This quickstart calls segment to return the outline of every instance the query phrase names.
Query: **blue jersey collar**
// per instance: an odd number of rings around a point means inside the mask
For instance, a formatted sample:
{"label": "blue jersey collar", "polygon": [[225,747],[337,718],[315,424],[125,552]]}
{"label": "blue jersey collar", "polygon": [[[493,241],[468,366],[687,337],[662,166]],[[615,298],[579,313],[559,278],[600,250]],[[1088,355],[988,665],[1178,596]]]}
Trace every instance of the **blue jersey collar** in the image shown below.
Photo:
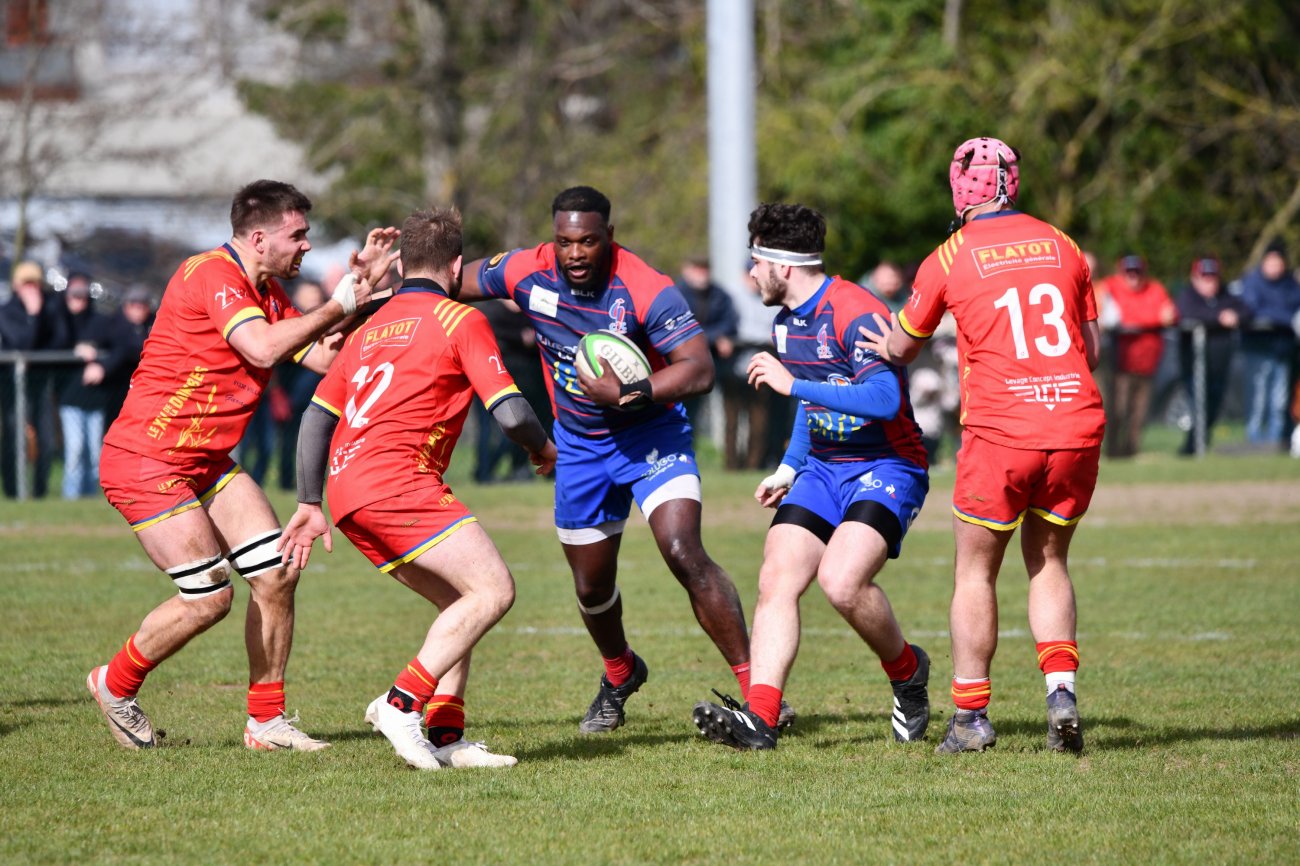
{"label": "blue jersey collar", "polygon": [[828,287],[832,281],[831,277],[827,275],[820,286],[812,296],[798,307],[790,311],[793,315],[804,316],[811,314],[824,295]]}

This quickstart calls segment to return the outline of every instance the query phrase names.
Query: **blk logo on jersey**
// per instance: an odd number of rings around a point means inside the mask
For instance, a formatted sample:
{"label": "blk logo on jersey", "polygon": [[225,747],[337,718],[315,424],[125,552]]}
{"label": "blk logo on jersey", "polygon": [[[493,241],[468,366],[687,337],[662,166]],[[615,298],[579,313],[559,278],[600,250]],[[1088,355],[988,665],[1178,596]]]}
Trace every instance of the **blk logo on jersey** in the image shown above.
{"label": "blk logo on jersey", "polygon": [[614,301],[609,308],[608,311],[610,318],[609,330],[615,333],[622,334],[627,334],[627,328],[626,318],[627,312],[624,300],[620,298]]}
{"label": "blk logo on jersey", "polygon": [[816,337],[817,343],[817,350],[816,354],[818,359],[831,359],[833,356],[829,343],[829,336],[827,327],[824,323],[819,329]]}

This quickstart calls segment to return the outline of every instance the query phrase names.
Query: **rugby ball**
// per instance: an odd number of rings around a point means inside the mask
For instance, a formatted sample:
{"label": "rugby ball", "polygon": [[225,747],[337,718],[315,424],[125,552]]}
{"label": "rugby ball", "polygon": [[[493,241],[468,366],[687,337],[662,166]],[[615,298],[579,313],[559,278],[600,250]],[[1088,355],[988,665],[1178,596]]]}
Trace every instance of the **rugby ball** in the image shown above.
{"label": "rugby ball", "polygon": [[649,361],[639,347],[626,336],[607,330],[598,330],[583,336],[579,342],[574,365],[589,376],[598,377],[603,375],[603,364],[607,363],[621,383],[629,384],[648,378],[652,372]]}

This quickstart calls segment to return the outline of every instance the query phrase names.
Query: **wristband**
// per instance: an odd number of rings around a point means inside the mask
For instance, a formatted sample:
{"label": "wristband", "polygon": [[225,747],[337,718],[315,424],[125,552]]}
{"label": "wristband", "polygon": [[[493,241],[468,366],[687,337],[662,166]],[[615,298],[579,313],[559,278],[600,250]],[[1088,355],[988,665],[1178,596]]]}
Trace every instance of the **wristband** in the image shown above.
{"label": "wristband", "polygon": [[337,284],[332,294],[332,299],[340,304],[343,308],[345,315],[350,315],[355,312],[357,305],[355,293],[356,278],[350,271]]}
{"label": "wristband", "polygon": [[619,407],[633,407],[648,404],[654,401],[650,379],[646,378],[630,383],[620,384],[620,394]]}
{"label": "wristband", "polygon": [[796,475],[795,470],[787,464],[782,462],[772,474],[766,477],[760,482],[760,486],[769,490],[784,489],[788,489],[791,487]]}

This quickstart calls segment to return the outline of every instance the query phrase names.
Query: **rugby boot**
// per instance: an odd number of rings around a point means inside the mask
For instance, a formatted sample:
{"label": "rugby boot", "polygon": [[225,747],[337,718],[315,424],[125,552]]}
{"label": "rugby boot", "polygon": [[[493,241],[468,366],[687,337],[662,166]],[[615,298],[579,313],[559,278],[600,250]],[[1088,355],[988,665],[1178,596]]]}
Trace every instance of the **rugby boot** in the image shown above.
{"label": "rugby boot", "polygon": [[729,696],[715,691],[715,695],[722,699],[725,707],[704,700],[696,704],[693,711],[693,720],[700,733],[711,741],[740,750],[771,750],[777,748],[778,730],[772,727],[750,710],[748,703],[742,705]]}
{"label": "rugby boot", "polygon": [[982,751],[996,745],[996,733],[988,719],[986,709],[964,710],[958,709],[950,719],[945,738],[936,749],[937,754],[952,754],[968,751]]}
{"label": "rugby boot", "polygon": [[928,693],[928,680],[930,668],[930,661],[924,649],[912,644],[912,649],[917,659],[917,668],[908,680],[890,681],[893,693],[892,729],[895,742],[911,742],[923,739],[928,726],[930,711]]}
{"label": "rugby boot", "polygon": [[434,749],[433,755],[444,768],[493,768],[514,766],[517,762],[516,757],[491,753],[484,743],[467,741],[462,739]]}
{"label": "rugby boot", "polygon": [[119,744],[128,749],[153,748],[156,744],[151,722],[139,706],[135,698],[118,698],[110,692],[105,683],[107,665],[97,667],[90,672],[86,681],[86,687],[95,699],[112,735]]}
{"label": "rugby boot", "polygon": [[264,723],[259,723],[250,718],[246,726],[244,737],[245,746],[251,750],[260,751],[286,750],[311,752],[324,750],[330,746],[328,742],[314,738],[294,726],[300,720],[297,715],[287,718],[281,715]]}
{"label": "rugby boot", "polygon": [[445,764],[438,760],[435,747],[425,738],[422,726],[421,712],[404,712],[389,703],[387,693],[378,697],[368,705],[364,719],[377,732],[382,734],[389,740],[398,756],[411,767],[420,770],[438,770]]}
{"label": "rugby boot", "polygon": [[634,665],[632,673],[628,680],[619,686],[612,685],[606,676],[602,675],[598,694],[592,702],[579,726],[580,732],[589,734],[611,732],[623,725],[625,720],[624,707],[626,700],[648,680],[648,669],[642,658],[633,653]]}
{"label": "rugby boot", "polygon": [[1077,754],[1083,751],[1083,735],[1075,696],[1064,684],[1060,684],[1046,698],[1048,720],[1047,745],[1050,750],[1060,752],[1068,751]]}

